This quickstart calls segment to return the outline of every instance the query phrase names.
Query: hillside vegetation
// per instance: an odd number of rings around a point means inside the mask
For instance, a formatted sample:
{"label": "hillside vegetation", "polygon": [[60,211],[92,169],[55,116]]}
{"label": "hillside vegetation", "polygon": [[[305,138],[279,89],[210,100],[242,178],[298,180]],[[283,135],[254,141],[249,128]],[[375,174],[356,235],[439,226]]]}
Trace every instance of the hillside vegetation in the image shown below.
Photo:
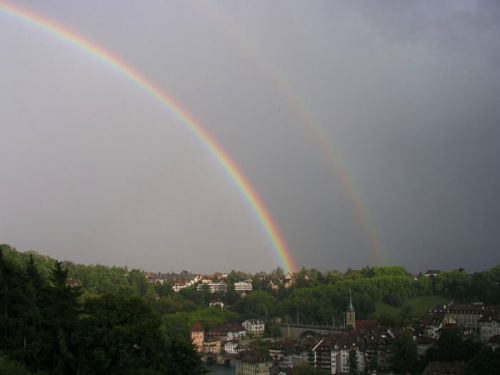
{"label": "hillside vegetation", "polygon": [[[200,292],[191,286],[175,294],[170,283],[156,284],[148,282],[143,271],[119,267],[108,267],[100,265],[82,265],[69,262],[60,262],[34,252],[19,252],[7,245],[0,245],[0,305],[8,311],[0,317],[1,332],[0,343],[0,363],[17,366],[8,361],[22,362],[28,371],[43,371],[51,366],[70,366],[75,360],[84,361],[78,366],[94,373],[114,373],[109,366],[124,355],[136,355],[128,352],[129,335],[145,341],[143,350],[150,350],[153,359],[157,350],[181,350],[192,375],[200,368],[189,339],[189,331],[195,321],[200,321],[206,330],[228,322],[240,322],[248,318],[260,318],[269,322],[272,317],[309,324],[331,325],[334,317],[336,326],[341,326],[351,293],[357,319],[377,319],[388,326],[402,324],[422,315],[427,309],[449,301],[481,301],[487,304],[500,304],[500,265],[487,271],[470,274],[462,270],[443,272],[435,277],[409,274],[403,267],[367,267],[342,273],[335,270],[322,272],[314,269],[303,269],[293,275],[293,285],[285,288],[283,271],[279,268],[269,273],[261,272],[252,275],[234,271],[230,272],[225,279],[229,290],[223,294],[210,294],[206,289]],[[254,291],[243,297],[234,292],[233,282],[251,278]],[[124,340],[125,352],[121,354],[108,351],[114,346],[105,340]],[[159,358],[151,370],[175,365],[175,361],[170,359],[168,363]],[[207,306],[215,299],[225,303],[224,310]],[[22,349],[24,336],[30,346],[28,356]],[[279,330],[268,323],[269,335],[279,334]],[[116,324],[127,327],[125,331],[108,329]],[[146,327],[151,337],[139,335]],[[74,288],[68,286],[71,279],[80,286]],[[131,370],[130,364],[123,363],[125,373]],[[157,342],[155,349],[148,346],[150,342]],[[142,367],[147,365],[137,360]],[[128,311],[136,311],[132,316]]]}

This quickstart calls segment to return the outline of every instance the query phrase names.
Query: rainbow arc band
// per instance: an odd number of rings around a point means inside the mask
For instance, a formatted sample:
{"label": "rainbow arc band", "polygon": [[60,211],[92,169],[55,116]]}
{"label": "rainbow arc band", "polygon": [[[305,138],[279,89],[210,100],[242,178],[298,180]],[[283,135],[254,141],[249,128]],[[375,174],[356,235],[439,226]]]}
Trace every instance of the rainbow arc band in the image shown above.
{"label": "rainbow arc band", "polygon": [[294,112],[295,116],[309,133],[324,156],[329,167],[338,182],[338,186],[343,196],[347,201],[350,207],[363,235],[368,242],[374,261],[378,264],[385,264],[385,248],[374,224],[370,219],[370,215],[361,195],[348,172],[344,162],[337,151],[331,138],[321,126],[299,91],[293,88],[288,77],[284,74],[282,69],[273,64],[257,43],[253,41],[242,32],[239,25],[217,8],[217,2],[197,2],[211,21],[224,28],[227,34],[233,37],[236,43],[234,43],[256,67],[260,69],[273,84],[275,88],[279,91],[289,104],[289,109]]}
{"label": "rainbow arc band", "polygon": [[187,128],[219,163],[227,175],[237,187],[247,203],[257,217],[259,222],[272,244],[273,249],[286,272],[294,272],[296,268],[287,245],[268,211],[250,183],[235,163],[217,143],[213,137],[169,95],[149,81],[140,73],[117,57],[91,41],[60,25],[53,21],[13,4],[0,0],[0,14],[6,15],[56,37],[68,43],[93,56],[145,90],[148,94],[157,100]]}

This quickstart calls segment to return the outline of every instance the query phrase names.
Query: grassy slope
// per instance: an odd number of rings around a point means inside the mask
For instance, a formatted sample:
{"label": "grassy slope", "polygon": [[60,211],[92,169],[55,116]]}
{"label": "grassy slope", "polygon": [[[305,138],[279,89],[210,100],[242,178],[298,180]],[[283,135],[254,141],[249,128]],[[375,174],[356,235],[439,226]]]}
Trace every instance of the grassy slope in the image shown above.
{"label": "grassy slope", "polygon": [[375,313],[374,311],[373,317],[376,318],[382,314],[385,315],[395,316],[400,314],[403,308],[410,308],[410,315],[413,317],[419,317],[423,315],[427,310],[437,305],[446,303],[450,300],[448,298],[440,296],[424,296],[422,297],[417,297],[406,300],[401,307],[396,307],[389,305],[385,303],[377,303]]}

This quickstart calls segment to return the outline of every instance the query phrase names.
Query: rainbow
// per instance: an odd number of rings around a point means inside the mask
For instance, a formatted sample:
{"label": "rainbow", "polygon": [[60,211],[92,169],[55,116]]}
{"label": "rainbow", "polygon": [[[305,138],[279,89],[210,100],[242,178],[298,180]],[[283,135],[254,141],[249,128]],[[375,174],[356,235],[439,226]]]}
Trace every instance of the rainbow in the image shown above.
{"label": "rainbow", "polygon": [[157,100],[187,128],[218,162],[230,179],[237,187],[247,203],[256,216],[260,224],[270,241],[276,255],[286,272],[293,272],[297,269],[286,243],[267,209],[247,179],[235,163],[217,143],[211,135],[170,96],[146,79],[143,75],[116,56],[91,41],[60,25],[55,22],[30,11],[4,1],[0,1],[0,14],[4,14],[54,36],[83,51],[93,56],[145,90],[148,94]]}
{"label": "rainbow", "polygon": [[347,201],[371,251],[374,261],[379,264],[384,264],[384,257],[383,246],[374,224],[371,222],[369,213],[351,177],[348,173],[340,156],[326,132],[319,126],[310,109],[291,86],[288,81],[278,68],[274,66],[255,44],[239,31],[238,26],[231,19],[215,8],[216,4],[212,2],[201,2],[197,5],[202,6],[208,16],[213,18],[217,25],[222,25],[228,35],[232,35],[236,42],[235,45],[240,47],[256,64],[286,99],[290,107],[302,124],[309,132],[323,154],[330,169],[338,182],[341,193]]}

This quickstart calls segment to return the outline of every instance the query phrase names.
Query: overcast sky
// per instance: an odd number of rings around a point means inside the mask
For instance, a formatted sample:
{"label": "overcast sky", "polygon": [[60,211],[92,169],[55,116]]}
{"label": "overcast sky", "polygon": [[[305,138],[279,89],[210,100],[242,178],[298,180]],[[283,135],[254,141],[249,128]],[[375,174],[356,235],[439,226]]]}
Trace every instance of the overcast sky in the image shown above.
{"label": "overcast sky", "polygon": [[[400,264],[415,272],[430,268],[484,270],[500,262],[500,5],[499,1],[232,1],[86,1],[46,0],[15,2],[82,35],[121,58],[177,100],[194,117],[198,119],[240,167],[273,216],[298,265],[324,269]],[[183,125],[142,89],[90,55],[49,34],[0,13],[0,241],[22,250],[34,249],[57,258],[79,262],[123,265],[158,271],[270,270],[280,265],[267,237],[231,179]],[[334,148],[345,172],[332,166],[324,145]],[[382,247],[378,254],[372,243],[375,236]],[[351,178],[353,189],[341,188]],[[303,119],[312,119],[315,132]],[[360,216],[353,201],[363,206]]]}

